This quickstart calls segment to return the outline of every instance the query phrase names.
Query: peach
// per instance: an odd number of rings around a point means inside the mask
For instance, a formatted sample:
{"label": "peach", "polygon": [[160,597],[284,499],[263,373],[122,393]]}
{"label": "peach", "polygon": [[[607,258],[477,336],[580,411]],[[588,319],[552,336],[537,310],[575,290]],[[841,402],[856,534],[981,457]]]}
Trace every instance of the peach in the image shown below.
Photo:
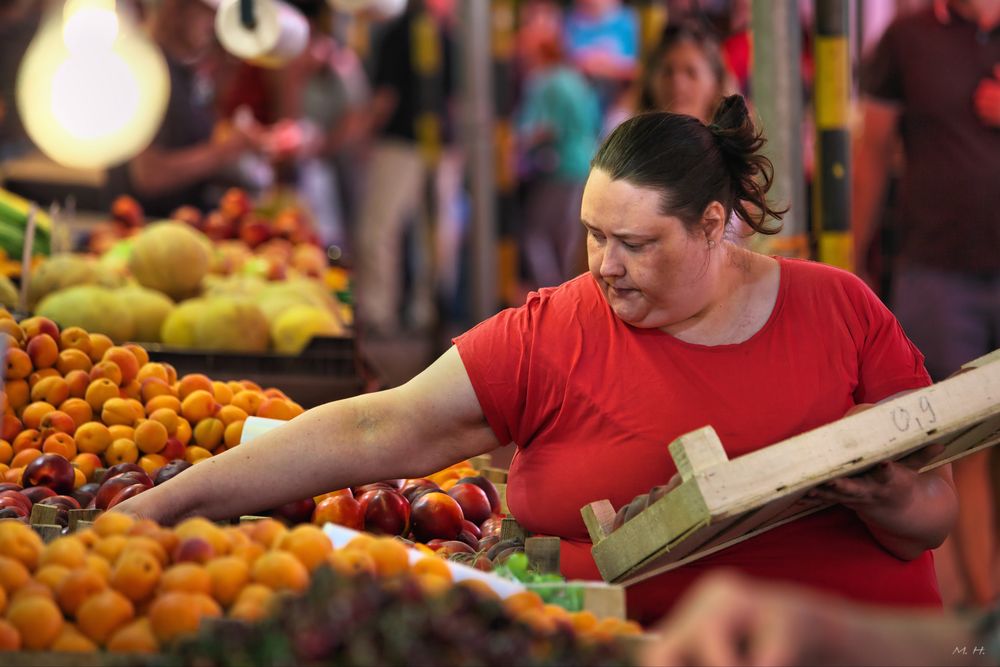
{"label": "peach", "polygon": [[146,410],[147,416],[160,409],[169,409],[178,414],[181,412],[181,403],[179,399],[173,396],[158,396],[146,402]]}
{"label": "peach", "polygon": [[168,408],[161,408],[156,410],[149,415],[149,419],[161,423],[165,428],[169,436],[173,435],[176,431],[178,424],[179,418],[176,412]]}
{"label": "peach", "polygon": [[14,316],[10,313],[6,307],[0,307],[0,319],[4,319],[14,321]]}
{"label": "peach", "polygon": [[181,413],[189,422],[196,423],[202,420],[213,416],[219,411],[220,407],[216,401],[213,394],[209,391],[199,389],[192,392],[182,399]]}
{"label": "peach", "polygon": [[26,347],[26,351],[36,369],[49,368],[55,365],[59,355],[59,348],[55,339],[47,333],[41,333],[29,339]]}
{"label": "peach", "polygon": [[75,438],[78,450],[85,453],[100,454],[105,451],[112,441],[112,436],[107,426],[99,422],[86,422],[77,428]]}
{"label": "peach", "polygon": [[41,418],[38,428],[42,436],[43,440],[51,435],[55,433],[64,433],[72,436],[76,429],[76,424],[72,417],[66,413],[59,410],[54,410],[47,413]]}
{"label": "peach", "polygon": [[87,387],[90,385],[89,372],[77,369],[68,372],[64,377],[69,388],[69,393],[70,397],[81,399],[85,398]]}
{"label": "peach", "polygon": [[279,398],[289,400],[287,395],[279,389],[273,387],[263,390],[263,393],[266,398]]}
{"label": "peach", "polygon": [[121,347],[123,347],[133,354],[137,361],[140,368],[150,361],[148,353],[143,347],[135,343],[127,343]]}
{"label": "peach", "polygon": [[225,426],[220,420],[213,418],[206,418],[198,422],[193,431],[193,436],[197,445],[206,449],[212,450],[222,442],[225,430]]}
{"label": "peach", "polygon": [[173,365],[165,362],[161,362],[163,367],[167,370],[167,376],[166,381],[172,385],[178,382],[178,373]]}
{"label": "peach", "polygon": [[50,377],[60,377],[59,372],[54,368],[44,368],[33,372],[29,375],[28,380],[29,387],[32,388],[39,382],[44,379]]}
{"label": "peach", "polygon": [[81,371],[89,373],[93,366],[93,362],[86,353],[79,349],[71,348],[60,351],[56,364],[57,370],[65,376],[72,371]]}
{"label": "peach", "polygon": [[117,386],[121,386],[123,382],[123,373],[118,364],[112,361],[103,360],[93,366],[90,372],[90,381],[105,378],[110,379]]}
{"label": "peach", "polygon": [[150,362],[143,365],[140,369],[136,378],[140,383],[148,378],[157,378],[169,384],[167,371],[164,365],[156,362]]}
{"label": "peach", "polygon": [[244,425],[244,421],[238,420],[226,425],[223,439],[227,448],[231,448],[240,444]]}
{"label": "peach", "polygon": [[105,459],[109,465],[116,465],[120,463],[136,463],[139,458],[139,451],[134,441],[124,438],[119,438],[111,442],[104,454]]}
{"label": "peach", "polygon": [[258,408],[256,415],[260,417],[283,420],[289,420],[296,416],[295,411],[289,401],[281,398],[265,398]]}
{"label": "peach", "polygon": [[119,388],[117,384],[108,378],[100,378],[90,383],[85,394],[85,398],[95,413],[102,410],[105,402],[111,399],[120,397]]}
{"label": "peach", "polygon": [[184,458],[188,463],[196,464],[212,456],[212,453],[208,450],[199,446],[189,446],[186,450]]}
{"label": "peach", "polygon": [[[27,448],[16,452],[10,463],[10,468],[8,472],[21,469],[22,474],[25,467],[43,454],[41,450],[37,448]],[[15,482],[23,484],[23,476],[18,476]]]}
{"label": "peach", "polygon": [[182,418],[178,420],[177,428],[173,436],[185,445],[189,443],[193,435],[190,423],[185,419]]}
{"label": "peach", "polygon": [[60,332],[58,327],[55,322],[48,318],[39,316],[35,316],[21,320],[20,325],[28,339],[44,334],[49,336],[54,340],[60,340]]}
{"label": "peach", "polygon": [[150,377],[141,381],[141,397],[143,401],[147,403],[154,398],[158,396],[174,396],[173,388],[165,381],[159,378],[154,377]]}
{"label": "peach", "polygon": [[91,346],[90,357],[93,362],[96,363],[102,360],[105,352],[109,349],[114,346],[113,341],[106,335],[98,333],[90,333]]}
{"label": "peach", "polygon": [[23,429],[23,424],[15,415],[9,414],[4,414],[0,419],[0,438],[8,442],[12,442]]}
{"label": "peach", "polygon": [[82,471],[88,481],[92,480],[97,469],[103,466],[101,459],[95,453],[89,452],[78,453],[72,460],[72,463],[77,469]]}
{"label": "peach", "polygon": [[46,377],[38,381],[31,389],[31,401],[44,401],[57,406],[69,398],[70,393],[69,384],[61,377],[57,375],[52,377]]}
{"label": "peach", "polygon": [[226,384],[234,396],[239,393],[246,390],[238,381],[228,381]]}
{"label": "peach", "polygon": [[257,416],[258,409],[265,398],[262,393],[249,389],[237,394],[235,394],[231,402],[232,405],[243,410],[249,415]]}
{"label": "peach", "polygon": [[184,459],[186,452],[186,445],[174,437],[168,438],[168,439],[164,448],[159,454],[169,461],[172,461],[176,459]]}
{"label": "peach", "polygon": [[131,441],[135,435],[135,430],[133,427],[122,424],[115,424],[108,427],[108,432],[111,433],[111,439],[116,440],[119,438],[127,438]]}
{"label": "peach", "polygon": [[223,421],[221,422],[227,426],[228,426],[234,422],[241,422],[246,420],[249,416],[246,411],[233,405],[224,405],[216,416]]}
{"label": "peach", "polygon": [[38,429],[42,418],[46,414],[55,410],[55,406],[43,401],[35,401],[26,406],[21,416],[21,420],[27,428]]}
{"label": "peach", "polygon": [[244,387],[245,390],[255,391],[255,392],[263,394],[263,390],[260,385],[252,381],[248,380],[239,380],[240,384]]}
{"label": "peach", "polygon": [[13,338],[16,342],[15,348],[23,346],[26,341],[26,336],[22,328],[14,320],[6,319],[0,319],[0,332],[5,333]]}
{"label": "peach", "polygon": [[7,397],[10,407],[15,410],[19,410],[27,405],[30,399],[30,388],[26,380],[22,379],[14,380],[9,378],[4,384],[4,392]]}
{"label": "peach", "polygon": [[191,562],[204,564],[216,557],[216,554],[212,543],[203,537],[197,536],[181,538],[173,554],[174,563]]}
{"label": "peach", "polygon": [[34,449],[41,450],[43,440],[39,431],[35,429],[25,429],[20,432],[11,442],[13,453],[16,454],[26,449]]}
{"label": "peach", "polygon": [[125,398],[126,402],[132,409],[136,419],[136,425],[145,418],[145,408],[143,404],[140,400],[132,398]]}
{"label": "peach", "polygon": [[62,350],[74,349],[88,355],[91,350],[91,342],[89,333],[85,330],[79,327],[66,327],[60,334],[60,342]]}
{"label": "peach", "polygon": [[121,397],[140,401],[142,398],[141,385],[136,379],[120,387]]}
{"label": "peach", "polygon": [[32,372],[33,368],[31,359],[26,351],[16,348],[11,348],[6,350],[5,357],[6,368],[4,377],[8,380],[18,380],[27,378]]}
{"label": "peach", "polygon": [[141,365],[135,354],[126,347],[113,346],[107,349],[102,357],[102,361],[111,361],[118,365],[122,373],[122,382],[126,383],[130,382],[136,378]]}
{"label": "peach", "polygon": [[217,402],[221,405],[225,406],[231,402],[233,395],[232,391],[229,388],[224,382],[217,381],[213,381],[213,393]]}
{"label": "peach", "polygon": [[116,425],[125,425],[132,426],[141,417],[142,413],[137,411],[130,401],[132,399],[114,398],[110,398],[103,404],[101,414],[101,420],[109,426]]}
{"label": "peach", "polygon": [[93,419],[93,411],[89,404],[81,398],[70,398],[59,405],[59,411],[66,413],[73,419],[74,424],[78,425],[82,425]]}
{"label": "peach", "polygon": [[165,446],[169,436],[167,429],[163,424],[155,420],[150,419],[145,421],[136,427],[134,435],[135,443],[141,452],[145,454],[155,454],[161,451]]}
{"label": "peach", "polygon": [[146,454],[139,459],[139,464],[146,472],[151,477],[155,476],[157,471],[168,463],[168,460],[163,456],[159,454]]}
{"label": "peach", "polygon": [[201,390],[213,395],[214,387],[213,383],[206,375],[196,373],[186,375],[180,379],[179,388],[179,396],[182,401],[193,392]]}
{"label": "peach", "polygon": [[43,453],[52,453],[59,454],[68,460],[73,459],[77,454],[77,448],[74,439],[71,435],[60,432],[56,432],[46,438],[42,448]]}

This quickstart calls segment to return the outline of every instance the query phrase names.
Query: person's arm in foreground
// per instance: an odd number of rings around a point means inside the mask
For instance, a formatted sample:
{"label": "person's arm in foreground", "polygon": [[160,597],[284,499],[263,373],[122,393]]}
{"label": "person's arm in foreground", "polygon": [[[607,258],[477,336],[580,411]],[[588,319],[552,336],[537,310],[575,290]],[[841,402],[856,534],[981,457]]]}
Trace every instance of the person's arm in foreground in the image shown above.
{"label": "person's arm in foreground", "polygon": [[[940,546],[953,527],[957,517],[958,502],[950,465],[945,465],[924,473],[917,471],[943,451],[943,445],[931,445],[895,462],[882,462],[865,474],[832,480],[812,491],[809,495],[834,503],[839,503],[855,511],[877,541],[889,552],[903,560],[914,560],[925,551]],[[864,404],[853,407],[848,415],[867,409],[870,405]]]}
{"label": "person's arm in foreground", "polygon": [[218,456],[203,461],[167,483],[117,505],[115,509],[170,524],[190,515],[202,515],[212,519],[228,518],[346,487],[385,479],[419,477],[434,472],[463,459],[492,450],[499,444],[485,419],[457,349],[453,347],[419,375],[401,387],[326,404],[310,410],[284,425]]}
{"label": "person's arm in foreground", "polygon": [[977,647],[974,619],[928,611],[898,611],[860,605],[791,585],[757,582],[729,572],[720,572],[703,578],[682,600],[676,609],[655,631],[660,635],[641,655],[642,664],[650,666],[685,665],[872,665],[966,665],[995,664],[996,656],[985,655],[986,649]]}

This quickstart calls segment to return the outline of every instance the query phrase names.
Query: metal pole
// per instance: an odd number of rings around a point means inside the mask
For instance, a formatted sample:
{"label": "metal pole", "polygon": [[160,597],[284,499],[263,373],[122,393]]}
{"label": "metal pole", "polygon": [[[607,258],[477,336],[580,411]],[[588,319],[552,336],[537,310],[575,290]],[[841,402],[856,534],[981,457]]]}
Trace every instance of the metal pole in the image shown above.
{"label": "metal pole", "polygon": [[791,207],[783,220],[782,232],[775,236],[754,236],[752,243],[754,249],[770,254],[808,258],[809,251],[802,137],[801,131],[803,116],[798,5],[792,0],[757,0],[752,3],[753,67],[751,75],[751,96],[768,141],[764,151],[774,164],[774,182],[768,197],[773,201]]}
{"label": "metal pole", "polygon": [[850,158],[848,122],[851,92],[848,0],[817,0],[815,28],[815,71],[814,100],[816,124],[816,165],[813,196],[814,225],[818,243],[818,260],[846,269],[852,269],[852,241],[850,225]]}
{"label": "metal pole", "polygon": [[462,24],[461,34],[461,63],[464,88],[463,103],[463,135],[471,187],[471,229],[472,271],[471,314],[477,322],[496,314],[498,300],[497,279],[497,265],[496,192],[494,175],[493,82],[490,44],[491,40],[490,3],[486,0],[466,0],[460,3]]}

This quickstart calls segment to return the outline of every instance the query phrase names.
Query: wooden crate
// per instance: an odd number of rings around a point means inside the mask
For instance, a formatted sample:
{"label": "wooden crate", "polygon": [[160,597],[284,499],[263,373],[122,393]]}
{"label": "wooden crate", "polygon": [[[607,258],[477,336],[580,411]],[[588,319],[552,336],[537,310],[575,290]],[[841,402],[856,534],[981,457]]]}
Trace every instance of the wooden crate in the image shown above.
{"label": "wooden crate", "polygon": [[612,533],[615,510],[607,499],[588,505],[581,510],[593,543],[592,554],[605,581],[631,584],[692,562],[776,527],[828,507],[823,502],[805,497],[809,490],[832,479],[862,472],[882,460],[896,460],[931,443],[945,444],[945,451],[922,470],[930,469],[1000,442],[1000,350],[963,366],[964,373],[859,413],[729,461],[714,430],[708,426],[680,437],[668,446],[682,483]]}

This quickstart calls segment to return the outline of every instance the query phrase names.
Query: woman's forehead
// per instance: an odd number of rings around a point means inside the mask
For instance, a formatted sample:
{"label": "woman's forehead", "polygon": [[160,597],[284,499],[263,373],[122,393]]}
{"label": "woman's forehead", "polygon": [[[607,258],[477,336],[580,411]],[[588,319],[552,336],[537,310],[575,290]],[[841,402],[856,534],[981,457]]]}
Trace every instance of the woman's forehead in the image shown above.
{"label": "woman's forehead", "polygon": [[663,214],[661,210],[661,193],[653,188],[637,186],[625,180],[611,178],[602,170],[593,170],[585,186],[581,210],[581,221],[592,227],[619,233],[658,232],[671,225],[676,219]]}

